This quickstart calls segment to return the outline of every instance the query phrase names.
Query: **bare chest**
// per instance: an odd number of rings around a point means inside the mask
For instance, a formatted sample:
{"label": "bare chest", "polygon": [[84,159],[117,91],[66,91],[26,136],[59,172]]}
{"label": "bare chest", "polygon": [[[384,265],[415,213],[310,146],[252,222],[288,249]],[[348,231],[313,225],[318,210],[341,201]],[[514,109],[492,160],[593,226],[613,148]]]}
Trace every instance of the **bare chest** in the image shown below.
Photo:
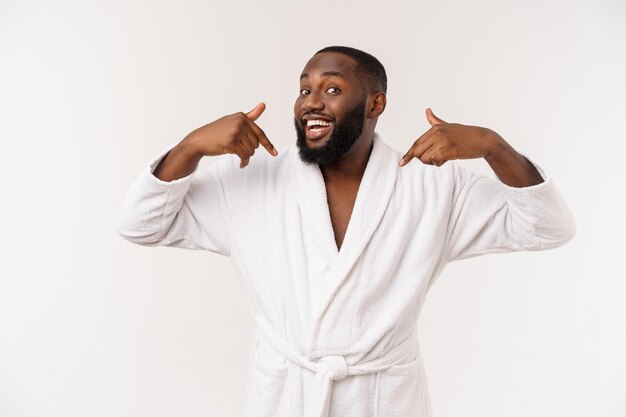
{"label": "bare chest", "polygon": [[354,206],[358,191],[359,183],[351,183],[333,184],[327,183],[327,196],[330,215],[332,225],[335,239],[338,249],[340,249],[343,243],[348,226]]}

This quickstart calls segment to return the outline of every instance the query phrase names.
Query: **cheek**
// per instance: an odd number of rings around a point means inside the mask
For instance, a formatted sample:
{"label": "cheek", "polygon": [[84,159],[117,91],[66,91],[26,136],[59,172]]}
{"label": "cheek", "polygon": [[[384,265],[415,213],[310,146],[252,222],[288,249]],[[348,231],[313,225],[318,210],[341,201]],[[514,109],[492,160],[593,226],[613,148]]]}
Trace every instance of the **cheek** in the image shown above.
{"label": "cheek", "polygon": [[294,116],[297,117],[298,117],[300,110],[301,105],[301,101],[299,97],[295,100],[293,108]]}
{"label": "cheek", "polygon": [[331,113],[337,117],[341,117],[347,113],[359,103],[354,102],[347,97],[343,96],[339,97],[328,97],[324,102],[327,112]]}

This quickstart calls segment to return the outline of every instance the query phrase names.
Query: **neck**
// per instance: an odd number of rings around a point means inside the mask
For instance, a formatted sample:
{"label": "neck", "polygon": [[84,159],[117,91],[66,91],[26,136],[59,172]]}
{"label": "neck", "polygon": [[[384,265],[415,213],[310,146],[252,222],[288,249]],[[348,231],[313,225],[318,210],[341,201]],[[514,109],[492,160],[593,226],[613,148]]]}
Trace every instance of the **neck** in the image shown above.
{"label": "neck", "polygon": [[320,169],[326,181],[330,180],[351,181],[355,180],[360,182],[362,178],[368,162],[371,151],[373,147],[373,132],[364,130],[363,134],[359,137],[352,147],[340,159],[329,165],[325,166],[320,165]]}

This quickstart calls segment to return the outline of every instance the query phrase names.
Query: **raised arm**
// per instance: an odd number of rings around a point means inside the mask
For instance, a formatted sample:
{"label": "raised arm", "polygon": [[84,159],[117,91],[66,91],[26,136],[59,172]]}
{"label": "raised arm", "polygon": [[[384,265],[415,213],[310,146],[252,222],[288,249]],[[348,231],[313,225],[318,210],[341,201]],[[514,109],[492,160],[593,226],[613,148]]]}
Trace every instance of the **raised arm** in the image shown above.
{"label": "raised arm", "polygon": [[265,103],[260,103],[254,109],[247,113],[240,112],[225,116],[199,128],[188,134],[161,162],[154,171],[154,175],[162,181],[171,181],[189,175],[195,168],[202,157],[207,156],[216,156],[229,153],[238,155],[241,160],[240,167],[244,168],[249,162],[250,157],[255,154],[255,149],[262,145],[271,155],[276,156],[278,153],[263,131],[255,122],[265,110]]}
{"label": "raised arm", "polygon": [[498,134],[492,130],[484,127],[463,125],[456,123],[448,123],[434,115],[431,109],[427,107],[426,116],[432,127],[417,139],[398,164],[403,167],[413,158],[418,158],[425,164],[441,166],[449,160],[485,158],[497,176],[504,184],[514,187],[524,187],[538,184],[542,182],[543,178],[531,162],[513,148]]}
{"label": "raised arm", "polygon": [[263,132],[254,122],[264,110],[263,102],[247,114],[238,113],[226,116],[193,131],[177,144],[169,146],[152,159],[135,180],[125,198],[118,224],[118,233],[128,241],[145,246],[170,246],[191,249],[203,249],[226,255],[230,254],[230,214],[226,186],[229,170],[233,168],[231,158],[221,157],[205,171],[197,172],[201,157],[235,154],[241,159],[239,168],[244,168],[260,143],[271,155],[278,154]]}
{"label": "raised arm", "polygon": [[426,115],[432,127],[415,142],[399,163],[402,167],[416,157],[426,164],[440,166],[449,160],[460,159],[484,158],[500,180],[495,180],[454,165],[450,169],[450,200],[448,226],[446,232],[446,259],[451,261],[489,253],[548,249],[560,246],[573,238],[576,228],[573,216],[551,178],[535,163],[516,151],[496,133],[486,128],[445,122],[435,116],[429,108]]}

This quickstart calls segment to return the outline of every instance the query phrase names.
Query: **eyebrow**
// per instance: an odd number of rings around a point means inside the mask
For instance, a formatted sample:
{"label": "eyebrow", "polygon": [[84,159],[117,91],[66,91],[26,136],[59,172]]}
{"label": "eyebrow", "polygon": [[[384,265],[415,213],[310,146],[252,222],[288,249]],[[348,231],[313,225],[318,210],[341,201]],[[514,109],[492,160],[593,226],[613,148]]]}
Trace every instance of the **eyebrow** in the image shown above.
{"label": "eyebrow", "polygon": [[[334,71],[325,71],[319,76],[324,77],[337,76],[345,79],[346,78],[345,75],[340,72]],[[302,73],[300,77],[300,80],[304,79],[309,77],[309,74],[305,73]]]}

